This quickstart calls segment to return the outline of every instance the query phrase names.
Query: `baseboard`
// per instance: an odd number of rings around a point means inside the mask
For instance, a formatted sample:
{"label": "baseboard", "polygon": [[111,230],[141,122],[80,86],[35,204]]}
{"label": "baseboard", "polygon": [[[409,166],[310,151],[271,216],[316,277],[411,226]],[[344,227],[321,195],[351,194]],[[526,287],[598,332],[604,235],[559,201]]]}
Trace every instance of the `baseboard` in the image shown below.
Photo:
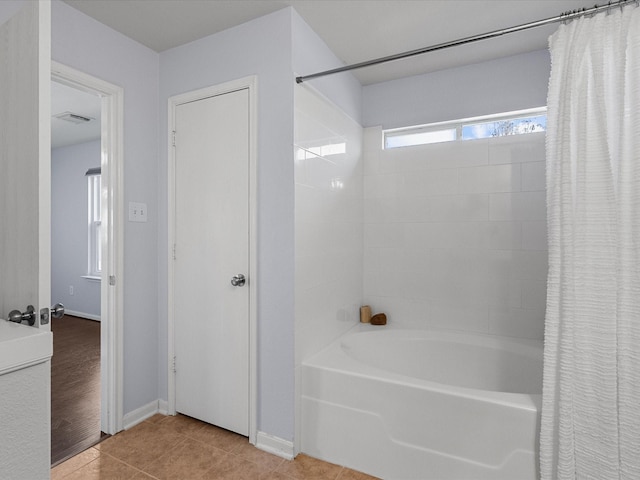
{"label": "baseboard", "polygon": [[66,315],[83,318],[91,320],[100,322],[102,320],[101,319],[100,315],[96,315],[87,313],[79,312],[66,309],[65,312]]}
{"label": "baseboard", "polygon": [[168,402],[164,400],[160,399],[159,401],[158,399],[158,413],[162,414],[163,415],[169,415],[168,410]]}
{"label": "baseboard", "polygon": [[294,457],[294,447],[293,442],[284,440],[280,438],[273,436],[263,432],[257,432],[256,447],[262,450],[291,461]]}
{"label": "baseboard", "polygon": [[129,429],[154,415],[159,412],[159,401],[155,400],[135,410],[124,415],[123,422],[123,426],[125,430]]}

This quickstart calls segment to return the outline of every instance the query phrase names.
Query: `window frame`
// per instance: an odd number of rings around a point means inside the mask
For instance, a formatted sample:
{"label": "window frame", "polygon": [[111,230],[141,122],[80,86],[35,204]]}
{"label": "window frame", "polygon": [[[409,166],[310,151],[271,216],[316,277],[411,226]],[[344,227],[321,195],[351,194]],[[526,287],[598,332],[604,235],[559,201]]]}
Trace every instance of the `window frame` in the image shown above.
{"label": "window frame", "polygon": [[101,278],[102,274],[101,228],[101,173],[87,175],[88,195],[88,200],[87,204],[88,210],[88,232],[87,239],[88,245],[87,268],[87,277],[92,278]]}
{"label": "window frame", "polygon": [[[476,138],[463,138],[463,129],[469,126],[500,122],[512,120],[518,120],[542,116],[546,117],[547,106],[529,109],[467,118],[449,121],[383,130],[382,147],[385,150],[438,143],[465,141],[484,138],[496,138],[496,136],[488,136]],[[440,132],[450,132],[455,130],[455,138],[444,140],[429,141],[423,142],[417,141],[411,142],[401,145],[391,145],[390,139],[407,136],[408,137]],[[499,136],[510,136],[535,132],[519,132],[514,134],[498,135]]]}

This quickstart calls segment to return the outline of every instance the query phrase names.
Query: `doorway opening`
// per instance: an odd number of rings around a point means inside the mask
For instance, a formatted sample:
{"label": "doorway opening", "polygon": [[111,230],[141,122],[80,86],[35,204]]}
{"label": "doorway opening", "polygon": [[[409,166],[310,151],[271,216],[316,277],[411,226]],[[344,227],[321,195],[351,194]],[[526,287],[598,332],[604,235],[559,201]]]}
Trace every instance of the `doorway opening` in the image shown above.
{"label": "doorway opening", "polygon": [[102,434],[100,426],[100,377],[101,263],[99,255],[99,235],[91,235],[100,223],[99,193],[101,157],[101,103],[100,96],[51,80],[51,180],[52,184],[51,195],[51,297],[64,304],[66,312],[62,318],[51,318],[55,356],[51,362],[51,462],[55,464],[100,441]]}
{"label": "doorway opening", "polygon": [[67,313],[62,319],[51,319],[54,335],[54,358],[52,362],[52,465],[97,443],[104,434],[115,434],[122,429],[122,270],[122,154],[123,92],[121,88],[52,61],[52,288],[53,298],[67,299]]}

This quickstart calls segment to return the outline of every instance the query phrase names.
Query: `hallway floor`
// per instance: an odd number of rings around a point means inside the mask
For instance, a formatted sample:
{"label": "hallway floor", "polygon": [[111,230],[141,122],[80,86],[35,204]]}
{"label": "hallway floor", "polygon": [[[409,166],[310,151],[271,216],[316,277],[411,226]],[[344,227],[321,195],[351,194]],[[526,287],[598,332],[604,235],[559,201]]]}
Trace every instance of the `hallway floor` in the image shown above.
{"label": "hallway floor", "polygon": [[53,335],[53,355],[51,363],[51,464],[56,464],[98,442],[101,438],[100,423],[100,322],[67,315],[60,318],[51,320],[51,328]]}
{"label": "hallway floor", "polygon": [[373,480],[373,477],[336,465],[324,462],[301,454],[293,461],[288,461],[260,450],[250,445],[245,437],[182,415],[174,416],[155,415],[149,419],[100,443],[53,468],[51,480],[122,480],[165,479],[186,480],[207,479],[226,480]]}

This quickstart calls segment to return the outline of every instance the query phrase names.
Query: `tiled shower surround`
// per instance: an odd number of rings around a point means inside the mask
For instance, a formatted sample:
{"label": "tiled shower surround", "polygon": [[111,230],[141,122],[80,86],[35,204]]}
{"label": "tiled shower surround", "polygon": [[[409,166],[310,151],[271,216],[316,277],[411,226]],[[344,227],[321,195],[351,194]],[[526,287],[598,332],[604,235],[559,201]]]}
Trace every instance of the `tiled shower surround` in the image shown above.
{"label": "tiled shower surround", "polygon": [[359,308],[363,293],[363,226],[362,127],[334,105],[306,85],[295,88],[295,234],[296,290],[295,294],[296,330],[296,367],[309,356],[323,348],[359,321]]}
{"label": "tiled shower surround", "polygon": [[386,311],[390,322],[413,328],[442,328],[538,339],[543,338],[547,265],[545,175],[545,135],[541,133],[477,140],[461,141],[383,150],[381,128],[372,127],[364,130],[364,300],[373,307],[374,312]]}
{"label": "tiled shower surround", "polygon": [[547,268],[545,175],[545,133],[443,143],[383,150],[381,127],[362,128],[311,88],[296,88],[295,134],[296,336],[296,366],[333,341],[358,321],[358,306],[369,303],[375,312],[385,312],[390,322],[411,328],[440,328],[537,339],[543,337]]}

